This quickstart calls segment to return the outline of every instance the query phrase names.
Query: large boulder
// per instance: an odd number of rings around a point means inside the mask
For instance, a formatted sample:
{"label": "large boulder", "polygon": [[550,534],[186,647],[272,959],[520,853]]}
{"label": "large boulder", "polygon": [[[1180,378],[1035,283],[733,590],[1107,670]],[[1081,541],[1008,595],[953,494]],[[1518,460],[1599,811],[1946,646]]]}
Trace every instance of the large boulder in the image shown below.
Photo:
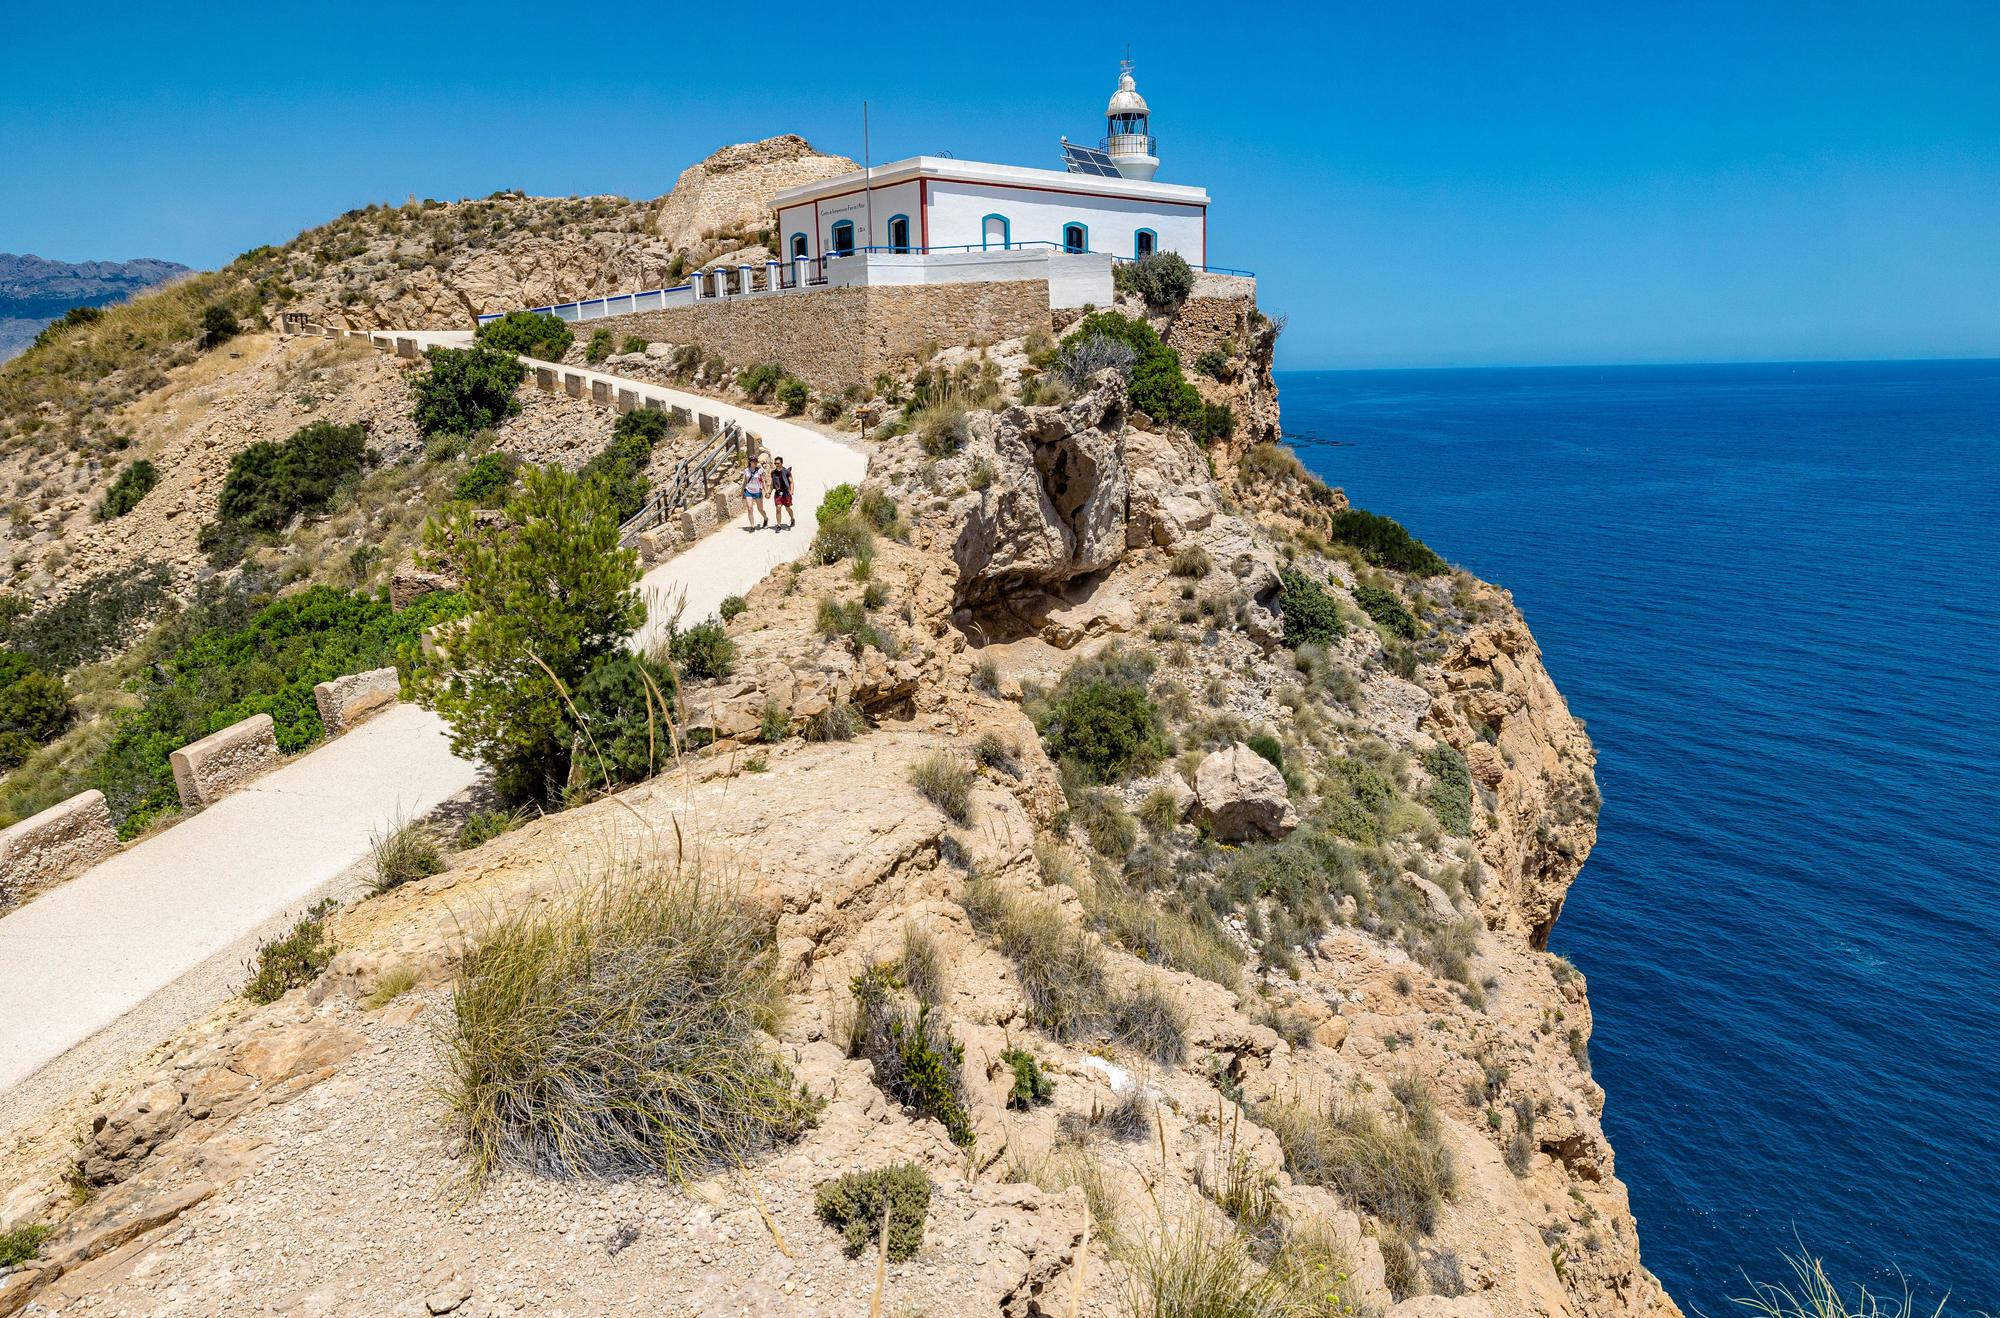
{"label": "large boulder", "polygon": [[1276,767],[1240,741],[1205,757],[1196,772],[1195,791],[1199,813],[1209,824],[1218,839],[1232,841],[1283,837],[1298,826],[1298,814],[1290,802],[1286,785]]}
{"label": "large boulder", "polygon": [[956,593],[959,604],[986,603],[1024,588],[1045,590],[1116,564],[1126,548],[1127,477],[1124,460],[1126,398],[1122,381],[1107,372],[1087,394],[1061,407],[1010,407],[998,413],[975,413],[970,419],[966,456],[991,462],[994,477],[983,491],[966,499],[962,527],[952,552],[960,574]]}

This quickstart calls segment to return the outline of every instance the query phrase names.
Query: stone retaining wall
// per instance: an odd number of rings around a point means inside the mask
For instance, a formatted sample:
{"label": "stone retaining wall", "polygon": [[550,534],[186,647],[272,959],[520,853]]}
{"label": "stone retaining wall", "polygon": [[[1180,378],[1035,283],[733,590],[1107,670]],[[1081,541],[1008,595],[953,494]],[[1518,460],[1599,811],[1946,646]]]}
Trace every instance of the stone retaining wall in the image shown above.
{"label": "stone retaining wall", "polygon": [[23,899],[32,892],[60,882],[92,867],[120,845],[103,794],[90,789],[0,831],[0,908]]}
{"label": "stone retaining wall", "polygon": [[697,344],[738,366],[773,360],[819,389],[837,391],[910,363],[926,345],[944,346],[1009,339],[1052,328],[1047,282],[1026,281],[833,288],[745,299],[703,301],[694,305],[592,320],[580,328],[610,327],[616,340],[633,335],[654,341]]}
{"label": "stone retaining wall", "polygon": [[314,689],[315,702],[327,735],[334,736],[347,731],[368,715],[397,702],[400,698],[400,679],[396,667],[386,667],[355,674],[347,675],[317,684]]}
{"label": "stone retaining wall", "polygon": [[268,714],[258,714],[188,745],[170,755],[170,762],[183,807],[189,809],[204,807],[276,767],[280,761],[273,721]]}

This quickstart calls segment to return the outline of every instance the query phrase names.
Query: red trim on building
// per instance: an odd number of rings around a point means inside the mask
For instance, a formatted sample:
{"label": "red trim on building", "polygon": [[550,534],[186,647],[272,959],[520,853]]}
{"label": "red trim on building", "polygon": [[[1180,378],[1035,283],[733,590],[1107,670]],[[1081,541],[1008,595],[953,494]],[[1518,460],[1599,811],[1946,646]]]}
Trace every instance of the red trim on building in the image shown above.
{"label": "red trim on building", "polygon": [[[926,184],[931,179],[969,186],[1052,192],[1064,194],[1172,207],[1193,208],[1205,212],[1210,203],[1151,198],[1040,184],[1007,183],[937,174],[919,174],[919,181]],[[821,201],[832,200],[869,191],[870,187],[866,185],[812,199],[816,209]],[[874,190],[882,190],[909,180],[898,180],[893,183],[872,185]]]}
{"label": "red trim on building", "polygon": [[928,252],[930,247],[929,238],[928,213],[929,209],[928,194],[928,178],[920,175],[918,180],[920,185],[920,218],[922,234],[922,246],[924,251]]}
{"label": "red trim on building", "polygon": [[823,249],[819,208],[819,200],[815,199],[813,203],[814,213],[814,231],[808,257],[815,257],[820,254]]}

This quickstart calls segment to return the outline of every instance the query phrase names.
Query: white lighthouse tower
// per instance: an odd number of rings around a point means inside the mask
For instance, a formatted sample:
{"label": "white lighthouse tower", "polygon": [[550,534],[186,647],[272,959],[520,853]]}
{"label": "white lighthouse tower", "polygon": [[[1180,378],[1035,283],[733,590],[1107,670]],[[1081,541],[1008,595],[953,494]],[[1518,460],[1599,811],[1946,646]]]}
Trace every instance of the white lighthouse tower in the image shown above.
{"label": "white lighthouse tower", "polygon": [[1127,179],[1149,181],[1153,179],[1159,164],[1155,140],[1149,133],[1149,111],[1146,101],[1137,91],[1132,72],[1132,60],[1121,61],[1121,72],[1117,88],[1107,107],[1107,133],[1101,148],[1119,175]]}

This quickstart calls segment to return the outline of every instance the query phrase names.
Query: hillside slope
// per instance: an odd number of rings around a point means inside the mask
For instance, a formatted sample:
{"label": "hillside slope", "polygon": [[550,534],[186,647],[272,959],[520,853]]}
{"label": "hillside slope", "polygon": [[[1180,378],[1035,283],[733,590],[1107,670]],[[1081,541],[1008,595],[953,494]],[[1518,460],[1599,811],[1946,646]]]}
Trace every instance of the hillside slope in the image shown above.
{"label": "hillside slope", "polygon": [[23,351],[46,325],[74,307],[100,307],[190,272],[188,267],[169,261],[145,258],[123,262],[97,261],[74,263],[46,260],[37,256],[0,253],[0,363]]}

